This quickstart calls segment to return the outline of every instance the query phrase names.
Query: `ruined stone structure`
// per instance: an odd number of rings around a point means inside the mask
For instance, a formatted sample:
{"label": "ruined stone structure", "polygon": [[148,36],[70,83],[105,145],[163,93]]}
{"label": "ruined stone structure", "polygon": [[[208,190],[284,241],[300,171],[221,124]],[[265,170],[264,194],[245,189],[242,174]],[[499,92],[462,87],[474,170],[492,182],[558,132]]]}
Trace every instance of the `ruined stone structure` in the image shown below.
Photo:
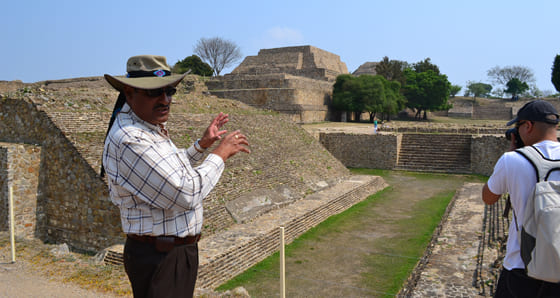
{"label": "ruined stone structure", "polygon": [[341,62],[339,56],[312,46],[299,46],[297,47],[290,47],[260,50],[257,56],[249,56],[230,74],[213,79],[207,83],[208,89],[212,94],[222,98],[236,99],[255,107],[278,111],[290,115],[293,121],[300,123],[307,123],[328,120],[329,116],[328,105],[332,96],[332,86],[338,75],[348,73],[345,63]]}
{"label": "ruined stone structure", "polygon": [[15,234],[21,237],[34,237],[37,220],[37,213],[41,214],[42,210],[37,208],[37,202],[36,198],[37,194],[39,177],[41,149],[39,146],[24,144],[20,144],[0,143],[0,197],[7,198],[4,200],[0,200],[0,231],[9,229],[9,203],[10,187],[12,188],[13,200],[13,209],[18,211],[14,219],[15,223],[14,226]]}
{"label": "ruined stone structure", "polygon": [[[10,186],[14,189],[16,237],[33,237],[53,243],[67,243],[73,250],[98,251],[124,243],[118,208],[110,201],[106,181],[99,177],[101,155],[109,114],[104,106],[110,106],[116,97],[116,92],[106,87],[101,77],[84,80],[30,84],[5,97],[0,88],[0,231],[8,231],[8,192]],[[245,268],[270,255],[278,246],[270,242],[278,224],[285,224],[290,237],[296,237],[331,215],[339,212],[377,191],[382,183],[372,179],[346,189],[347,193],[338,192],[336,197],[323,200],[310,195],[321,191],[325,192],[351,178],[350,172],[312,137],[286,116],[258,111],[241,103],[209,98],[216,111],[227,109],[231,113],[227,129],[239,129],[250,136],[252,153],[239,155],[228,161],[220,182],[205,200],[204,238],[201,243],[206,253],[201,258],[205,263],[201,264],[199,286],[215,286],[242,264]],[[316,204],[296,222],[284,219],[262,230],[267,236],[254,239],[254,229],[250,229],[250,237],[227,236],[227,241],[234,239],[244,247],[228,245],[223,250],[214,246],[224,231],[233,229],[237,222],[251,221],[296,203],[310,207]],[[168,124],[173,141],[180,147],[190,146],[201,135],[215,113],[181,113],[181,101],[186,101],[184,93],[174,97],[178,111],[171,115]],[[102,91],[93,92],[88,86],[99,84]],[[184,90],[189,81],[179,85],[179,90]],[[262,245],[270,245],[271,249],[261,250]],[[91,101],[81,101],[82,94]],[[92,108],[94,103],[103,107]],[[225,253],[226,249],[234,251]],[[52,96],[66,97],[61,99]]]}
{"label": "ruined stone structure", "polygon": [[364,74],[372,75],[376,75],[377,74],[376,69],[378,62],[366,62],[358,67],[352,74],[355,76],[358,76]]}
{"label": "ruined stone structure", "polygon": [[[320,134],[320,142],[291,121],[288,116],[260,112],[234,101],[243,107],[243,113],[231,114],[228,128],[240,129],[250,136],[252,153],[229,160],[220,182],[205,202],[205,223],[201,245],[200,286],[213,287],[269,255],[278,247],[274,242],[279,225],[285,226],[288,239],[293,239],[331,215],[338,213],[385,186],[382,179],[356,179],[345,166],[391,169],[398,167],[403,148],[414,148],[403,134],[436,132],[435,137],[443,138],[443,144],[456,141],[447,135],[466,134],[470,142],[470,168],[461,171],[489,175],[494,163],[507,146],[502,130],[494,131],[474,128],[470,130],[438,131],[409,127],[378,135]],[[45,89],[63,83],[54,81],[38,86],[27,86],[25,91],[14,97],[0,95],[0,230],[7,230],[8,185],[14,188],[16,219],[16,232],[18,237],[36,237],[53,243],[64,243],[81,250],[96,251],[124,241],[117,207],[110,202],[106,182],[99,177],[100,160],[109,113],[105,108],[93,109],[87,106],[93,103],[111,105],[117,93],[113,90],[96,93],[95,101],[82,104],[79,110],[73,111],[83,88],[87,98],[92,96],[88,84],[104,85],[103,78],[89,78],[78,84],[78,88],[62,87],[63,95],[73,99],[58,108],[47,108],[54,100]],[[203,112],[199,114],[175,112],[169,118],[170,133],[178,147],[188,146],[203,132],[213,115]],[[332,84],[333,73],[326,68],[321,75],[324,80],[291,74],[271,74],[269,78],[276,76],[285,78],[284,83],[289,83],[293,94],[314,94],[308,85]],[[223,108],[232,109],[235,104],[230,101],[207,98],[217,111]],[[253,83],[241,80],[234,84],[260,84],[264,81],[255,79]],[[185,98],[182,94],[174,99],[179,107]],[[296,47],[314,52],[327,53],[311,47]],[[249,226],[247,222],[259,222],[259,229]],[[301,70],[311,76],[319,72]],[[324,61],[312,55],[315,62]]]}
{"label": "ruined stone structure", "polygon": [[356,134],[335,132],[331,133],[322,132],[318,134],[321,143],[346,166],[358,168],[396,169],[405,170],[452,173],[462,173],[488,175],[492,173],[494,165],[503,152],[508,151],[509,143],[502,134],[430,134],[420,133]]}

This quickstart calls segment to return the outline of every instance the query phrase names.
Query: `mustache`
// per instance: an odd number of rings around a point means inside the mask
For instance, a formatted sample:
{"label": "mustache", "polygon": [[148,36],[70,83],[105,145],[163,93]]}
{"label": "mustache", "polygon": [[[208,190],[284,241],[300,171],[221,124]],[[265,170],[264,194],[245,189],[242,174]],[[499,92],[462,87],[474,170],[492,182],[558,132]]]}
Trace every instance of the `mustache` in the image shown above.
{"label": "mustache", "polygon": [[154,109],[165,108],[171,107],[169,106],[172,104],[163,105],[165,104],[159,104],[155,106]]}

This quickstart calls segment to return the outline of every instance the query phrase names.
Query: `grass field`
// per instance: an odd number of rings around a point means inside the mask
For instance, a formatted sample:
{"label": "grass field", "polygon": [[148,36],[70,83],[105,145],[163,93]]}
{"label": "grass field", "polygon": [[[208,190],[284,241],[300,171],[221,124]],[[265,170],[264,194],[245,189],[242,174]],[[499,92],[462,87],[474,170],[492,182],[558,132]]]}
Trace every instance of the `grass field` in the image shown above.
{"label": "grass field", "polygon": [[[286,247],[286,263],[287,297],[330,296],[367,296],[392,297],[398,292],[418,261],[423,255],[425,249],[446,208],[456,191],[464,182],[471,181],[481,182],[485,178],[473,176],[413,173],[360,169],[355,169],[354,173],[381,175],[391,186],[371,196],[342,213],[331,217],[319,225],[310,230]],[[245,287],[253,297],[266,297],[277,296],[279,292],[279,257],[278,252],[222,286],[217,290],[226,290],[241,286]]]}

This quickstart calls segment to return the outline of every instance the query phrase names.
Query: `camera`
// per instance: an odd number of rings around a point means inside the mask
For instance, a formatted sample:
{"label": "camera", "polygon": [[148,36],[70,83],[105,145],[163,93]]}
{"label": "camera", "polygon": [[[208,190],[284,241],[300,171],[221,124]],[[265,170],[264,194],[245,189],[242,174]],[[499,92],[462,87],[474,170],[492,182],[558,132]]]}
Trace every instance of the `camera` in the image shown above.
{"label": "camera", "polygon": [[522,140],[516,127],[515,127],[508,129],[505,133],[506,139],[509,141],[511,141],[511,135],[513,134],[515,137],[515,144],[516,148],[521,148],[525,146]]}

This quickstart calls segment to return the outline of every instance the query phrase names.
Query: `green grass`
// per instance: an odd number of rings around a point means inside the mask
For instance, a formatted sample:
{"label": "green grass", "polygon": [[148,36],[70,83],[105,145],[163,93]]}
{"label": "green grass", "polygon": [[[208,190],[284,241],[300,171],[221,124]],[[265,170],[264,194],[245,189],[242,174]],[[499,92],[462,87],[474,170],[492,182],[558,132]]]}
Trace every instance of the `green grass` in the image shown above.
{"label": "green grass", "polygon": [[[391,226],[391,230],[397,230],[399,237],[383,237],[375,241],[376,252],[366,257],[361,278],[362,282],[362,287],[376,293],[387,293],[386,296],[392,296],[399,291],[421,257],[430,241],[433,233],[456,191],[447,189],[410,206],[408,216],[404,218],[386,220]],[[381,204],[390,204],[392,187],[389,187],[356,204],[340,214],[334,215],[315,227],[309,230],[286,247],[286,260],[305,266],[306,260],[288,260],[301,249],[314,249],[307,244],[328,237],[346,230],[350,230],[361,224],[357,219],[363,217],[371,216],[375,207]],[[274,281],[279,281],[279,254],[276,253],[247,270],[233,279],[218,287],[217,291],[223,291],[250,284]],[[488,177],[472,175],[452,175],[428,173],[398,172],[433,184],[442,179],[453,179],[459,185],[465,182],[485,182]],[[389,180],[393,171],[374,169],[351,169],[352,173],[357,174],[377,175]],[[259,292],[253,294],[259,297]]]}
{"label": "green grass", "polygon": [[[320,224],[312,228],[285,247],[285,256],[288,257],[292,256],[293,252],[304,247],[306,242],[310,240],[315,240],[326,234],[326,231],[332,232],[338,230],[342,222],[356,216],[360,216],[366,206],[373,203],[377,200],[382,197],[384,192],[388,190],[388,188],[369,197],[365,200],[354,205],[344,212],[332,216],[328,218]],[[264,272],[274,272],[274,278],[279,279],[278,269],[279,267],[279,253],[277,252],[250,268],[243,273],[234,278],[217,288],[218,291],[224,291],[236,288],[250,282],[261,275]]]}
{"label": "green grass", "polygon": [[[367,261],[366,267],[370,269],[362,275],[365,288],[374,288],[378,291],[386,293],[398,293],[404,282],[411,273],[419,259],[423,256],[424,251],[431,239],[433,232],[439,223],[444,212],[447,206],[455,194],[455,191],[447,191],[411,206],[411,213],[409,218],[395,222],[399,231],[405,231],[397,238],[384,238],[379,240],[376,244],[379,248],[381,252],[370,256]],[[394,295],[385,295],[390,297]]]}

